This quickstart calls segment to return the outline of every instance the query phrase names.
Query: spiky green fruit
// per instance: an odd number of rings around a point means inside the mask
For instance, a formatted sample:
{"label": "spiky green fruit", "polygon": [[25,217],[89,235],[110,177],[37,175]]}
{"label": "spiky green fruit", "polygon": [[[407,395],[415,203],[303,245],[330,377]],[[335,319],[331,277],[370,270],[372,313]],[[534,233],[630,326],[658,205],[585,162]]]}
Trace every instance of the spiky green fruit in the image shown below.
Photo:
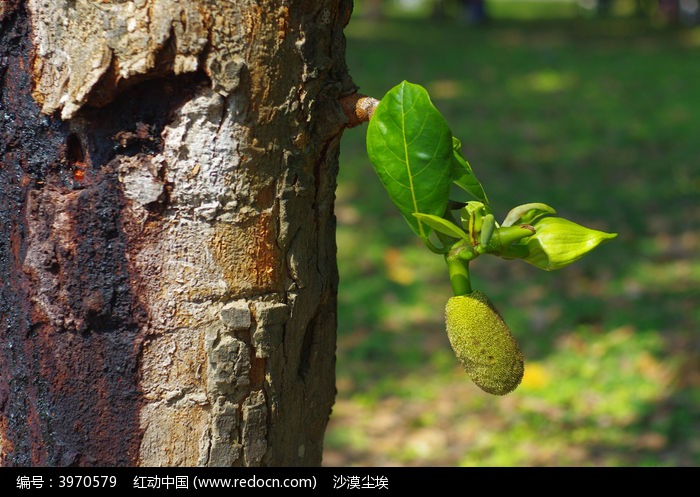
{"label": "spiky green fruit", "polygon": [[524,371],[524,359],[516,341],[511,332],[486,295],[477,290],[469,294],[450,298],[446,306],[446,329],[451,346],[473,382],[486,392],[496,395],[504,395],[514,390],[521,382]]}

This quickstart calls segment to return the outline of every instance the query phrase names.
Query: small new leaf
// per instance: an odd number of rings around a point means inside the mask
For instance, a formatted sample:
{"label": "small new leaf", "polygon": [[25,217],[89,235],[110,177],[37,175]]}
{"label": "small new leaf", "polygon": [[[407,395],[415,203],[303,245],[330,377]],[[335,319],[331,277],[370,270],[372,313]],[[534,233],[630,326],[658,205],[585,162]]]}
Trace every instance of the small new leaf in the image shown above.
{"label": "small new leaf", "polygon": [[513,226],[517,224],[526,224],[531,225],[538,219],[544,216],[556,214],[555,209],[543,203],[526,203],[513,208],[506,216],[502,224],[505,227]]}
{"label": "small new leaf", "polygon": [[474,174],[471,167],[468,162],[464,157],[461,151],[462,145],[459,139],[453,136],[452,139],[453,146],[454,172],[454,183],[471,195],[482,202],[488,205],[488,200],[483,187]]}
{"label": "small new leaf", "polygon": [[469,238],[467,233],[455,224],[443,218],[429,214],[413,213],[414,216],[420,221],[424,223],[434,230],[455,239],[459,239],[468,240]]}

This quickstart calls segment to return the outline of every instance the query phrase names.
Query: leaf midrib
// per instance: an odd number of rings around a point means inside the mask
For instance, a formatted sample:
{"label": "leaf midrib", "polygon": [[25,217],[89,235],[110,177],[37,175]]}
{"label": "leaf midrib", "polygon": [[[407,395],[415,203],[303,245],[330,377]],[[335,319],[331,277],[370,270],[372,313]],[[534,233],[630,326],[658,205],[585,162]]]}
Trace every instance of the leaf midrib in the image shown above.
{"label": "leaf midrib", "polygon": [[[406,137],[406,131],[405,120],[406,110],[404,104],[404,90],[401,93],[401,113],[402,139],[404,146],[404,153],[406,169],[409,182],[409,186],[414,212],[418,212],[417,200],[415,196],[415,189],[413,183],[413,178],[408,151],[408,145]],[[420,235],[423,239],[426,236],[423,228],[423,224],[418,218],[417,221]]]}

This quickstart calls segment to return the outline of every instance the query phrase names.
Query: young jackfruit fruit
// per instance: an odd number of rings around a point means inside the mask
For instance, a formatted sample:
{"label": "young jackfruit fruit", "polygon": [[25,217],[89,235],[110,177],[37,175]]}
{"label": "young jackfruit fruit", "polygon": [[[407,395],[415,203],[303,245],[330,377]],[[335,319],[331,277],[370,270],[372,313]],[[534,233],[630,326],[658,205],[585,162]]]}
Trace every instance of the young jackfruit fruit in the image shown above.
{"label": "young jackfruit fruit", "polygon": [[486,392],[496,395],[504,395],[514,390],[521,382],[524,370],[524,359],[516,341],[509,329],[486,295],[477,290],[469,294],[450,298],[446,306],[446,327],[449,340],[455,353],[474,383]]}

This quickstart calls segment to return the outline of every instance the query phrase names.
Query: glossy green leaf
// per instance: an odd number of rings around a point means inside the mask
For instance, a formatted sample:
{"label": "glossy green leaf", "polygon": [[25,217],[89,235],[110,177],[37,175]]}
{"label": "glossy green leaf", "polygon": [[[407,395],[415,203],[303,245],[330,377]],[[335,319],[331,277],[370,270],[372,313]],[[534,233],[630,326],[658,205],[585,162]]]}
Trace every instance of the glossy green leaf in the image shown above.
{"label": "glossy green leaf", "polygon": [[617,233],[608,233],[587,228],[566,219],[558,217],[542,217],[532,226],[537,230],[535,234],[525,239],[528,255],[522,258],[527,262],[547,271],[555,270],[571,264],[582,257],[602,243],[616,237]]}
{"label": "glossy green leaf", "polygon": [[368,156],[389,195],[415,233],[426,240],[430,229],[412,213],[419,213],[443,216],[447,210],[449,191],[452,181],[453,157],[452,134],[444,118],[432,103],[426,90],[421,86],[404,81],[389,91],[380,101],[369,122],[366,139]]}
{"label": "glossy green leaf", "polygon": [[468,234],[455,224],[441,217],[428,214],[414,213],[413,215],[420,221],[436,231],[453,238],[459,239],[468,240]]}
{"label": "glossy green leaf", "polygon": [[474,174],[471,167],[468,162],[464,157],[461,151],[462,145],[459,139],[453,136],[452,139],[453,143],[454,175],[454,183],[472,196],[488,205],[488,199],[482,186]]}

